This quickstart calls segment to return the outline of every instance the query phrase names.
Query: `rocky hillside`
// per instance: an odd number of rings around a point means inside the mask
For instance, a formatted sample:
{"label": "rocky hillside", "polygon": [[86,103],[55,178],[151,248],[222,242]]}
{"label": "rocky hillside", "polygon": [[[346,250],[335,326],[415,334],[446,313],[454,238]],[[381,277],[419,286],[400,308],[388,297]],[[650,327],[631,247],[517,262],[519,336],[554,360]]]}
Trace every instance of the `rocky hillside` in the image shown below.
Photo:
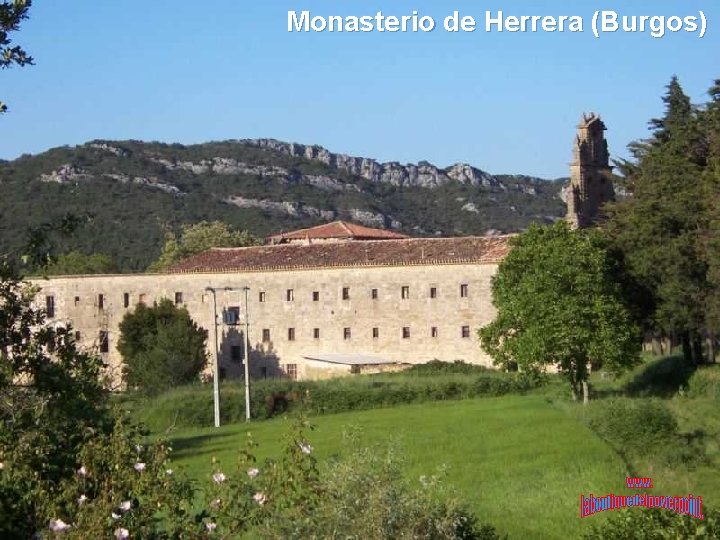
{"label": "rocky hillside", "polygon": [[62,248],[109,254],[125,270],[141,270],[158,256],[165,230],[174,229],[185,223],[218,219],[260,235],[344,218],[373,226],[391,228],[415,235],[448,235],[483,234],[521,230],[532,222],[548,222],[564,215],[565,207],[560,195],[562,180],[550,181],[526,176],[492,175],[464,163],[442,169],[426,162],[404,165],[333,153],[321,147],[261,139],[215,142],[189,146],[133,141],[95,141],[76,147],[59,147],[35,156],[23,156],[13,161],[0,162],[0,253],[19,248],[30,228],[55,220],[67,213],[90,217],[86,225],[71,238],[62,239]]}

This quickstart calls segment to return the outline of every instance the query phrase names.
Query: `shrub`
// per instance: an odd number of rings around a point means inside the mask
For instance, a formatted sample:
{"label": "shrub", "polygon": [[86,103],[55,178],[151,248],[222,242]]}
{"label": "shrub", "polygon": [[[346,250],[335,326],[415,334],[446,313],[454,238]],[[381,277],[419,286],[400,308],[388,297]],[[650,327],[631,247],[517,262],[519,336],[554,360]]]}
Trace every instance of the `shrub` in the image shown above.
{"label": "shrub", "polygon": [[691,517],[676,514],[668,510],[654,509],[628,509],[613,513],[606,522],[594,525],[590,531],[583,536],[587,540],[645,540],[686,538],[703,539],[715,539],[720,537],[720,511],[705,509],[705,519],[701,521]]}
{"label": "shrub", "polygon": [[710,398],[716,401],[720,401],[720,368],[714,367],[705,367],[697,370],[688,381],[688,396],[694,398],[703,397]]}
{"label": "shrub", "polygon": [[401,373],[410,375],[423,376],[431,376],[445,374],[475,374],[490,371],[487,367],[479,365],[469,364],[459,360],[452,362],[445,362],[438,360],[433,360],[423,364],[417,364],[412,366]]}

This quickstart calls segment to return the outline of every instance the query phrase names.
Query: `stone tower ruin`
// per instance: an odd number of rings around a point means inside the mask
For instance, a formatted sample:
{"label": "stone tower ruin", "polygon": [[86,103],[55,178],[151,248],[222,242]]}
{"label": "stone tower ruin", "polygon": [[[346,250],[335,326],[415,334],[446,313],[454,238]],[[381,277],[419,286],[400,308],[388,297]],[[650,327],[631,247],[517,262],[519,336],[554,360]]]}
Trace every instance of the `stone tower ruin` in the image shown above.
{"label": "stone tower ruin", "polygon": [[594,113],[583,114],[574,143],[573,154],[573,160],[570,165],[570,182],[566,189],[567,214],[566,218],[573,228],[589,227],[602,218],[602,206],[607,202],[614,200],[614,190],[612,182],[612,169],[609,163],[609,155],[607,142],[604,136],[606,127],[599,116]]}

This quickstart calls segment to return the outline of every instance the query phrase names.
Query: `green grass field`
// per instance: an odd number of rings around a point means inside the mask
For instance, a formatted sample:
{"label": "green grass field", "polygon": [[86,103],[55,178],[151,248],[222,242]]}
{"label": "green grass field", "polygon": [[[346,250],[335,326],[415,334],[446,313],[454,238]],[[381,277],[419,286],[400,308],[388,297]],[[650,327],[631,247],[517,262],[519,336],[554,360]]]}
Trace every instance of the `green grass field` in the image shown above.
{"label": "green grass field", "polygon": [[[534,395],[429,403],[316,417],[311,419],[316,428],[309,436],[320,462],[342,450],[342,432],[349,428],[361,429],[363,444],[392,444],[403,457],[408,478],[419,481],[420,475],[433,475],[443,466],[447,471],[446,482],[455,488],[482,522],[488,522],[512,538],[574,538],[580,536],[591,520],[605,519],[602,515],[580,521],[579,516],[579,497],[581,493],[624,493],[625,467],[617,455],[587,428],[570,415],[551,405],[543,396]],[[237,461],[237,452],[250,432],[259,446],[256,453],[259,458],[278,456],[281,439],[288,426],[289,420],[276,419],[249,425],[237,424],[216,429],[192,429],[173,434],[176,466],[201,481],[210,477],[212,457],[218,458],[224,470],[232,471]]]}

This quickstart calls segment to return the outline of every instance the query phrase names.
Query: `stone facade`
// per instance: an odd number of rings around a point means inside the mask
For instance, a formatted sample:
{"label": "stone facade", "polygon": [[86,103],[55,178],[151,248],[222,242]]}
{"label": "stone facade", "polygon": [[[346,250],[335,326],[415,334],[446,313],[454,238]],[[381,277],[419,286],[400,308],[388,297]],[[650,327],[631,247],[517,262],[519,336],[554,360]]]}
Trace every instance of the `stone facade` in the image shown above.
{"label": "stone facade", "polygon": [[614,190],[612,182],[612,169],[609,164],[609,155],[607,142],[604,137],[605,125],[599,117],[593,113],[589,115],[584,115],[579,126],[573,149],[573,160],[570,165],[571,179],[569,185],[566,189],[567,210],[567,219],[574,228],[581,228],[591,226],[602,218],[602,205],[614,199]]}
{"label": "stone facade", "polygon": [[[125,314],[141,302],[149,305],[166,297],[187,309],[195,321],[209,332],[208,343],[210,358],[214,347],[213,295],[207,288],[216,289],[216,311],[220,371],[229,377],[241,376],[243,372],[242,345],[246,312],[244,287],[250,287],[247,296],[251,378],[289,376],[299,378],[319,378],[359,371],[349,366],[333,365],[304,359],[305,355],[328,353],[372,355],[396,363],[421,363],[436,359],[490,365],[491,361],[479,347],[477,329],[494,319],[495,311],[491,301],[491,279],[497,269],[497,262],[453,262],[450,251],[446,263],[374,265],[247,271],[230,271],[129,275],[72,276],[33,281],[41,289],[36,300],[40,307],[52,306],[52,320],[72,324],[82,346],[98,350],[111,369],[115,381],[119,382],[121,359],[116,347],[119,336],[119,324]],[[222,313],[233,308],[239,312],[238,325],[225,325]],[[384,246],[416,240],[386,240]],[[277,250],[283,246],[244,249],[251,250]],[[449,239],[451,249],[457,249],[457,239]],[[296,246],[300,251],[312,247]]]}

